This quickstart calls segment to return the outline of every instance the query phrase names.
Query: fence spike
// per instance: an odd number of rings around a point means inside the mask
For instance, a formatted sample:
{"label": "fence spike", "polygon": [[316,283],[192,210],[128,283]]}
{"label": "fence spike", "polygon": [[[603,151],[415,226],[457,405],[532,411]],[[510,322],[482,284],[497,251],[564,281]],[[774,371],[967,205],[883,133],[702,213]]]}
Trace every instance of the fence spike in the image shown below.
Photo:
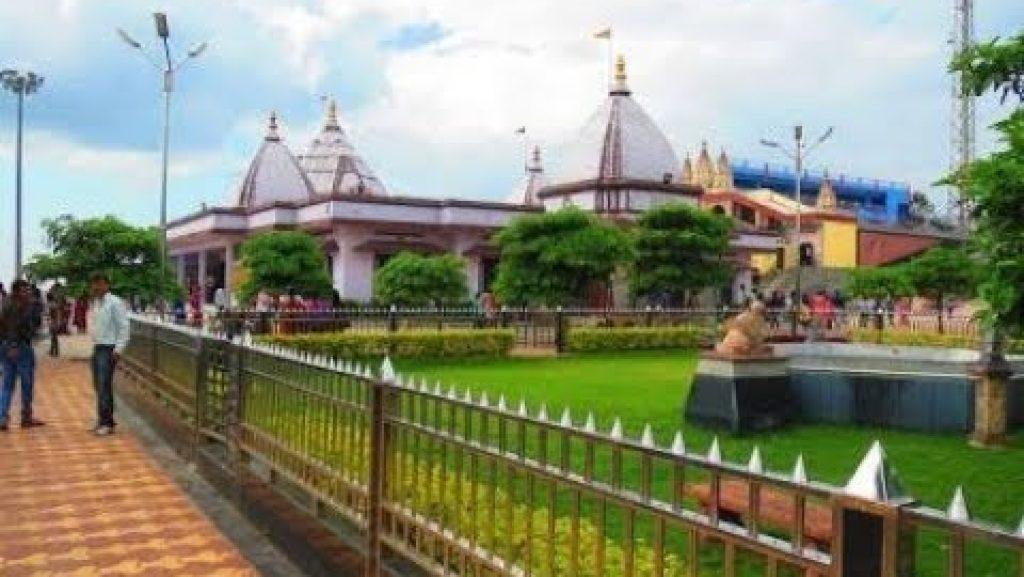
{"label": "fence spike", "polygon": [[615,417],[609,436],[615,440],[619,440],[623,438],[623,429],[621,421],[619,417]]}
{"label": "fence spike", "polygon": [[593,412],[589,411],[587,415],[586,420],[584,426],[584,431],[588,433],[596,433],[596,423]]}
{"label": "fence spike", "polygon": [[653,432],[649,423],[644,426],[641,438],[641,445],[646,448],[655,448],[655,441],[653,436]]}
{"label": "fence spike", "polygon": [[364,370],[363,377],[369,380],[374,378],[374,375],[368,363],[366,366],[365,364]]}
{"label": "fence spike", "polygon": [[885,452],[880,442],[876,439],[849,480],[845,488],[847,494],[878,501],[889,501],[905,496],[898,481],[888,465]]}
{"label": "fence spike", "polygon": [[362,374],[362,368],[361,363],[357,362],[354,362],[351,368],[351,372],[353,375],[357,375],[357,376]]}
{"label": "fence spike", "polygon": [[527,407],[524,399],[521,399],[519,403],[517,414],[521,417],[528,417],[529,415]]}
{"label": "fence spike", "polygon": [[425,377],[421,377],[420,382],[419,391],[425,393],[429,393],[429,385],[427,380]]}
{"label": "fence spike", "polygon": [[503,412],[507,411],[507,407],[506,400],[504,394],[500,394],[498,399],[497,406],[498,410]]}
{"label": "fence spike", "polygon": [[721,451],[719,442],[719,438],[715,436],[707,454],[707,460],[712,463],[721,463],[722,459]]}
{"label": "fence spike", "polygon": [[752,451],[748,464],[748,471],[750,472],[759,474],[764,472],[764,470],[760,448],[756,444]]}
{"label": "fence spike", "polygon": [[473,404],[474,402],[472,393],[471,389],[467,386],[463,400],[465,403],[469,404]]}
{"label": "fence spike", "polygon": [[965,522],[970,521],[970,512],[961,486],[957,486],[947,511],[947,516],[952,520],[960,522]]}
{"label": "fence spike", "polygon": [[1017,529],[1017,535],[1021,537],[1024,537],[1024,516],[1022,516],[1020,523]]}
{"label": "fence spike", "polygon": [[571,414],[569,407],[567,405],[563,410],[559,423],[561,427],[570,428],[574,427]]}
{"label": "fence spike", "polygon": [[542,402],[537,415],[537,419],[541,421],[548,421],[549,419],[548,411],[545,403]]}
{"label": "fence spike", "polygon": [[405,384],[404,379],[400,373],[396,373],[394,378],[395,384],[396,386],[400,388],[404,388]]}
{"label": "fence spike", "polygon": [[438,380],[439,381],[435,381],[435,385],[433,389],[433,393],[434,395],[439,397],[443,395],[441,382]]}
{"label": "fence spike", "polygon": [[796,461],[792,474],[792,481],[801,484],[806,484],[808,481],[803,454],[799,454]]}
{"label": "fence spike", "polygon": [[485,390],[481,395],[479,401],[479,405],[482,407],[489,408],[490,406],[489,398]]}
{"label": "fence spike", "polygon": [[675,433],[671,447],[672,454],[679,456],[685,456],[686,453],[685,442],[681,432],[677,430]]}
{"label": "fence spike", "polygon": [[458,399],[458,395],[456,390],[454,386],[450,386],[450,387],[447,393],[447,397],[451,400],[456,400]]}

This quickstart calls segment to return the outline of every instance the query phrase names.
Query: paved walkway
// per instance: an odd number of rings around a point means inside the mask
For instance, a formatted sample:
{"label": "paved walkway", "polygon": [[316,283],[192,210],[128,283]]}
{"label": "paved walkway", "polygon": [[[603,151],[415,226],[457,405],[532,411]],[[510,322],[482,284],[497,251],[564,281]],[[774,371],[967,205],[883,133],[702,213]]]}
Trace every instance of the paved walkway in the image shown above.
{"label": "paved walkway", "polygon": [[36,391],[36,415],[49,424],[39,429],[20,430],[15,418],[9,433],[0,433],[0,573],[3,577],[182,576],[220,577],[258,575],[256,571],[155,462],[126,428],[120,428],[115,436],[100,439],[87,432],[94,420],[94,402],[88,365],[82,361],[56,360],[40,353]]}

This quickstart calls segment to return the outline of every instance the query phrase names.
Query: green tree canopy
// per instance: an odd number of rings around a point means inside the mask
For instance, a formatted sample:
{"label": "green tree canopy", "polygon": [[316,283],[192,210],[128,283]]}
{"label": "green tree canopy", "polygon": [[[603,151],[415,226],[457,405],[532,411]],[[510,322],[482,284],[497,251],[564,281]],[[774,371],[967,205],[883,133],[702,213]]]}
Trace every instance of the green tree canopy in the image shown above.
{"label": "green tree canopy", "polygon": [[727,282],[732,268],[723,259],[729,248],[729,240],[732,223],[728,217],[710,212],[682,203],[674,203],[659,206],[644,213],[633,231],[636,251],[636,259],[632,281],[633,292],[637,295],[668,295],[674,303],[685,302],[688,296],[705,288],[717,286]]}
{"label": "green tree canopy", "polygon": [[102,271],[110,276],[113,292],[126,297],[137,296],[147,301],[155,300],[161,292],[165,298],[174,298],[182,293],[176,282],[174,273],[169,266],[165,269],[163,291],[160,290],[160,265],[159,230],[154,227],[138,227],[130,225],[112,216],[99,218],[77,219],[68,214],[56,218],[43,220],[42,224],[50,254],[36,254],[25,267],[26,275],[34,280],[61,280],[67,283],[69,294],[76,297],[87,290],[91,275]]}
{"label": "green tree canopy", "polygon": [[615,225],[577,208],[566,208],[555,212],[518,217],[497,233],[496,239],[501,255],[494,290],[502,302],[513,305],[540,304],[551,306],[582,302],[593,283],[608,280],[615,268],[632,261],[633,253],[629,235]]}
{"label": "green tree canopy", "polygon": [[331,292],[332,286],[323,251],[317,238],[305,232],[297,231],[273,231],[256,235],[245,241],[241,248],[242,265],[248,270],[248,277],[238,290],[241,302],[250,302],[261,290],[273,294],[285,294],[292,291],[303,296],[328,296]]}
{"label": "green tree canopy", "polygon": [[[980,295],[987,304],[986,319],[996,327],[1024,333],[1024,109],[1018,105],[1007,118],[994,125],[1001,147],[987,157],[974,161],[942,182],[959,187],[970,201],[974,229],[971,236],[972,245],[985,263],[980,268]],[[952,71],[961,73],[965,87],[977,94],[990,90],[1001,93],[1004,100],[1011,94],[1016,94],[1024,103],[1024,33],[1007,40],[978,44],[956,57],[951,66]]]}
{"label": "green tree canopy", "polygon": [[464,260],[451,253],[435,256],[425,256],[409,252],[403,252],[396,255],[376,271],[374,278],[374,296],[379,302],[390,305],[420,307],[433,305],[440,306],[449,306],[465,302],[468,297]]}
{"label": "green tree canopy", "polygon": [[977,284],[977,268],[975,263],[962,248],[934,247],[903,265],[908,282],[916,294],[935,299],[939,307],[943,306],[945,298],[950,296],[971,297],[975,295]]}
{"label": "green tree canopy", "polygon": [[905,269],[902,265],[882,267],[868,267],[851,269],[847,279],[846,292],[857,297],[876,299],[894,298],[913,294],[913,289]]}

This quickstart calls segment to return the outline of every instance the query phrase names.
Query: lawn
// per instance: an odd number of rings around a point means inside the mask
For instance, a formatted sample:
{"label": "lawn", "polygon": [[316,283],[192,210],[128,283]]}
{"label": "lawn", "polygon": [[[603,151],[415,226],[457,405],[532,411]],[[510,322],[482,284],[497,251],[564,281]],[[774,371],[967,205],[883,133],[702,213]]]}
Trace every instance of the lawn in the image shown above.
{"label": "lawn", "polygon": [[[645,423],[651,423],[658,443],[665,447],[677,429],[682,431],[690,451],[706,452],[714,433],[683,423],[682,412],[696,363],[696,353],[687,351],[660,351],[578,355],[556,358],[518,358],[497,360],[411,361],[397,362],[400,373],[421,376],[460,388],[469,386],[477,393],[487,391],[492,400],[503,393],[513,406],[523,397],[534,415],[540,403],[545,402],[553,419],[559,416],[564,406],[569,406],[578,425],[589,410],[594,412],[600,428],[607,431],[616,415],[621,418],[627,435],[638,437]],[[810,478],[834,484],[844,484],[873,440],[880,439],[908,491],[925,504],[945,509],[957,485],[963,485],[973,516],[1015,528],[1024,510],[1024,442],[1015,437],[1006,449],[986,450],[969,447],[963,435],[930,435],[901,431],[803,424],[778,432],[738,438],[723,436],[721,440],[725,459],[745,463],[756,444],[762,449],[766,469],[790,471],[798,454],[804,454]]]}

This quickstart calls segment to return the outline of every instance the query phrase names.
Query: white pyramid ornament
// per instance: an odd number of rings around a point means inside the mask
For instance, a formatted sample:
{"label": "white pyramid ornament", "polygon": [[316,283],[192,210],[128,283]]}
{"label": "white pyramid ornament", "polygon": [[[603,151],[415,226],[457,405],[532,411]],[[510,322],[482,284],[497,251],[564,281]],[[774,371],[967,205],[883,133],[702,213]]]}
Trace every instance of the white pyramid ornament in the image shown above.
{"label": "white pyramid ornament", "polygon": [[425,377],[421,377],[420,382],[419,391],[423,393],[429,393],[429,385]]}
{"label": "white pyramid ornament", "polygon": [[395,373],[394,383],[397,387],[404,388],[405,384],[404,380],[403,375]]}
{"label": "white pyramid ornament", "polygon": [[845,488],[847,494],[867,499],[879,501],[892,501],[904,498],[900,484],[888,464],[884,450],[880,442],[876,440],[866,454],[849,480]]}
{"label": "white pyramid ornament", "polygon": [[714,438],[707,454],[707,461],[711,463],[721,463],[722,458],[720,446],[718,436],[714,437]]}
{"label": "white pyramid ornament", "polygon": [[1017,535],[1020,537],[1024,538],[1024,516],[1022,516],[1020,523],[1017,529]]}
{"label": "white pyramid ornament", "polygon": [[525,400],[521,399],[519,403],[518,409],[517,411],[519,416],[524,418],[529,416],[528,410],[526,405]]}
{"label": "white pyramid ornament", "polygon": [[499,411],[506,412],[508,409],[506,399],[504,395],[500,394],[497,404],[497,408]]}
{"label": "white pyramid ornament", "polygon": [[482,392],[479,400],[479,404],[481,407],[490,408],[490,404],[488,396],[486,392]]}
{"label": "white pyramid ornament", "polygon": [[442,387],[440,381],[435,381],[435,385],[433,389],[433,393],[434,395],[439,397],[443,396],[442,389]]}
{"label": "white pyramid ornament", "polygon": [[471,390],[467,387],[463,398],[463,402],[467,404],[473,404],[473,398]]}
{"label": "white pyramid ornament", "polygon": [[970,514],[968,506],[962,490],[962,486],[957,486],[953,497],[947,510],[947,516],[952,520],[960,522],[966,522],[970,521]]}
{"label": "white pyramid ornament", "polygon": [[365,365],[364,370],[363,377],[368,380],[372,380],[374,377],[373,373],[369,365]]}
{"label": "white pyramid ornament", "polygon": [[623,429],[621,421],[617,416],[614,421],[609,435],[611,439],[617,440],[621,440],[623,437]]}
{"label": "white pyramid ornament", "polygon": [[456,400],[458,399],[458,395],[456,390],[454,386],[450,386],[450,387],[447,393],[447,398],[451,400]]}
{"label": "white pyramid ornament", "polygon": [[572,428],[573,424],[570,409],[567,407],[565,407],[561,416],[560,421],[560,426],[566,428]]}
{"label": "white pyramid ornament", "polygon": [[540,407],[538,412],[537,419],[541,421],[548,421],[549,417],[546,405],[545,403],[541,403]]}
{"label": "white pyramid ornament", "polygon": [[759,447],[755,446],[751,454],[751,456],[748,462],[748,471],[752,473],[759,474],[764,472],[762,457]]}
{"label": "white pyramid ornament", "polygon": [[396,376],[393,365],[390,359],[387,355],[381,364],[380,371],[381,380],[385,382],[396,382]]}
{"label": "white pyramid ornament", "polygon": [[804,484],[808,483],[808,479],[803,455],[801,453],[797,458],[792,474],[792,481],[795,483]]}
{"label": "white pyramid ornament", "polygon": [[641,437],[641,446],[648,448],[655,448],[655,442],[650,424],[645,424]]}
{"label": "white pyramid ornament", "polygon": [[685,442],[681,432],[677,430],[674,436],[673,441],[671,447],[671,454],[679,456],[685,456],[686,452]]}
{"label": "white pyramid ornament", "polygon": [[595,418],[593,412],[588,412],[583,429],[586,433],[596,433],[596,423]]}

